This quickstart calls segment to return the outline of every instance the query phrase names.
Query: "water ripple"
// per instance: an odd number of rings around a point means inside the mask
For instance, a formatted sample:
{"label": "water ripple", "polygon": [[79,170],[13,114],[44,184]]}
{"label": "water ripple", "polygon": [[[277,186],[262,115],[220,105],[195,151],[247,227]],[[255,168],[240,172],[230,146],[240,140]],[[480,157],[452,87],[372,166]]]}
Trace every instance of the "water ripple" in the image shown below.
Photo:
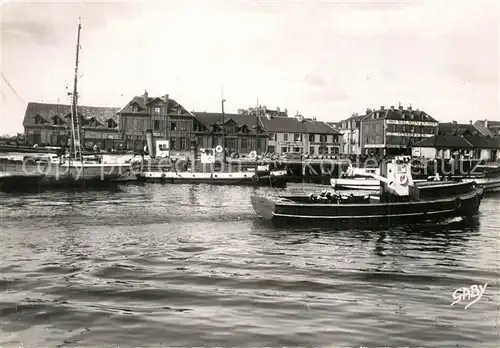
{"label": "water ripple", "polygon": [[[433,346],[497,346],[500,337],[498,327],[500,319],[498,280],[500,273],[498,196],[485,196],[478,220],[465,222],[453,220],[439,225],[410,226],[384,231],[335,231],[324,228],[280,228],[263,225],[254,215],[248,198],[257,189],[203,185],[147,185],[130,186],[111,192],[62,192],[0,196],[0,346],[143,346],[154,345],[183,346],[331,346]],[[466,310],[464,302],[451,307],[453,291],[459,287],[489,283],[482,299]]]}

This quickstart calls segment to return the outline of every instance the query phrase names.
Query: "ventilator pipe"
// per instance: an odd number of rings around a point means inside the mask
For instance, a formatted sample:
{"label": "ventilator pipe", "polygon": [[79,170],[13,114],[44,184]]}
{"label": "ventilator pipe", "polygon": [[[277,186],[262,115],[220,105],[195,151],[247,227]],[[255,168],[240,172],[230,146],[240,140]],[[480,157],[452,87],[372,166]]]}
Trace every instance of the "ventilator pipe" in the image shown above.
{"label": "ventilator pipe", "polygon": [[155,158],[155,144],[152,130],[147,130],[146,133],[147,146],[150,158]]}

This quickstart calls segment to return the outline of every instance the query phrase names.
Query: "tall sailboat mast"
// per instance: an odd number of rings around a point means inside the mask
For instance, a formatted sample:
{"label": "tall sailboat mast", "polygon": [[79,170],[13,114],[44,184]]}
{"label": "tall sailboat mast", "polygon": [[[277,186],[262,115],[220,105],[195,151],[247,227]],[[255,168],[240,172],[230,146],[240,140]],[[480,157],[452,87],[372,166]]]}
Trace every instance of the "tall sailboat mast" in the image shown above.
{"label": "tall sailboat mast", "polygon": [[74,76],[73,91],[71,95],[71,99],[72,103],[71,107],[72,129],[71,154],[72,156],[78,154],[78,156],[81,156],[80,131],[80,124],[79,120],[77,107],[78,101],[78,93],[77,89],[78,81],[78,68],[79,60],[80,40],[81,22],[81,18],[79,18],[77,37],[76,52],[76,58],[75,63]]}

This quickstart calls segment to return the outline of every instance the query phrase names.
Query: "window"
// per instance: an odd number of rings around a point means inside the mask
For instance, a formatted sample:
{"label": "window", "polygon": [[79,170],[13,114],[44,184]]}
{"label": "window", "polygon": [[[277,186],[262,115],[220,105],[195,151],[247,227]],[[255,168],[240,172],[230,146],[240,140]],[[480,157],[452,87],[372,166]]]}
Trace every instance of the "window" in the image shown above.
{"label": "window", "polygon": [[181,137],[180,140],[180,150],[186,150],[187,148],[187,138],[183,137]]}
{"label": "window", "polygon": [[170,146],[171,144],[170,148],[173,150],[176,150],[177,149],[176,144],[176,138],[172,137],[171,139],[170,137]]}
{"label": "window", "polygon": [[335,135],[333,137],[333,143],[338,143],[338,137],[339,136]]}
{"label": "window", "polygon": [[327,142],[327,135],[323,134],[321,134],[320,137],[320,142]]}
{"label": "window", "polygon": [[232,134],[236,133],[236,129],[235,125],[231,124],[227,125],[227,123],[224,128],[225,128],[225,133],[228,134]]}
{"label": "window", "polygon": [[154,120],[154,129],[155,131],[159,131],[160,129],[160,121],[158,120]]}
{"label": "window", "polygon": [[293,150],[293,152],[297,152],[295,153],[301,152],[300,147],[294,147]]}
{"label": "window", "polygon": [[309,142],[314,142],[315,140],[315,135],[313,134],[309,134]]}
{"label": "window", "polygon": [[170,130],[172,131],[176,131],[177,129],[177,122],[171,122],[170,126]]}
{"label": "window", "polygon": [[276,134],[274,133],[268,133],[268,139],[271,140],[276,140],[275,138]]}
{"label": "window", "polygon": [[282,153],[286,153],[288,149],[287,147],[282,147],[281,150]]}
{"label": "window", "polygon": [[288,133],[284,133],[283,135],[284,139],[284,141],[288,141]]}
{"label": "window", "polygon": [[108,128],[115,128],[117,124],[116,123],[113,119],[108,119]]}
{"label": "window", "polygon": [[294,134],[294,141],[297,142],[302,141],[302,134]]}
{"label": "window", "polygon": [[312,145],[310,148],[310,152],[309,150],[310,154],[314,154],[314,148]]}
{"label": "window", "polygon": [[178,122],[179,126],[178,124],[179,127],[179,131],[185,131],[187,130],[187,126],[186,121],[182,121]]}
{"label": "window", "polygon": [[275,152],[275,146],[268,146],[268,152],[273,153]]}
{"label": "window", "polygon": [[246,138],[242,138],[241,141],[241,148],[242,152],[247,152],[248,142]]}
{"label": "window", "polygon": [[159,107],[155,107],[154,110],[154,115],[160,115],[161,111],[161,108]]}

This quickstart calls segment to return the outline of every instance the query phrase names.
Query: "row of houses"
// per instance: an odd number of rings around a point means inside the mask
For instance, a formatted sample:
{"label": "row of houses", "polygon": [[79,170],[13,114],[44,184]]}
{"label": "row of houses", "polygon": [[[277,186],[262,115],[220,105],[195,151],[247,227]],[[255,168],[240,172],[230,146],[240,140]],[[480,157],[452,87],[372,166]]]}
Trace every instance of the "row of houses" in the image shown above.
{"label": "row of houses", "polygon": [[330,125],[339,130],[343,135],[343,144],[342,153],[358,155],[386,155],[409,154],[433,158],[449,158],[458,153],[462,156],[491,160],[500,160],[500,121],[494,121],[482,120],[465,124],[455,122],[447,123],[439,122],[425,112],[418,109],[413,110],[411,106],[405,109],[401,104],[396,109],[393,105],[389,108],[367,109],[364,115],[354,114],[348,118]]}
{"label": "row of houses", "polygon": [[[228,151],[243,154],[255,150],[259,153],[341,154],[374,156],[408,154],[419,156],[448,158],[458,153],[464,156],[494,160],[500,157],[500,121],[478,121],[465,124],[453,123],[441,123],[423,111],[400,105],[375,109],[367,109],[364,115],[354,114],[341,122],[328,123],[299,115],[289,116],[288,111],[277,108],[273,110],[261,106],[253,108],[239,109],[237,113],[206,112],[190,111],[168,95],[152,97],[145,91],[143,95],[134,97],[122,108],[78,106],[78,114],[82,131],[81,137],[86,148],[91,148],[95,145],[102,149],[116,149],[141,150],[146,142],[146,131],[151,129],[155,138],[169,140],[171,149],[175,151],[188,151],[193,144],[199,147],[213,147],[224,144]],[[68,143],[71,107],[66,105],[39,103],[29,103],[24,118],[25,136],[31,144],[64,145]]]}
{"label": "row of houses", "polygon": [[[171,150],[188,151],[193,143],[199,147],[214,147],[222,144],[224,138],[225,146],[229,152],[248,153],[253,150],[260,152],[286,153],[339,154],[342,148],[342,135],[339,131],[322,121],[300,115],[288,116],[288,111],[272,110],[262,107],[239,109],[237,113],[203,112],[189,111],[183,106],[167,94],[159,97],[150,97],[146,90],[142,96],[134,96],[122,109],[114,108],[78,106],[78,115],[81,127],[83,144],[86,148],[91,148],[95,145],[102,149],[118,149],[139,150],[143,148],[146,142],[146,131],[151,129],[156,139],[169,139]],[[30,102],[27,107],[23,123],[27,139],[31,144],[48,145],[63,145],[68,144],[71,109],[69,105],[38,103]]]}

